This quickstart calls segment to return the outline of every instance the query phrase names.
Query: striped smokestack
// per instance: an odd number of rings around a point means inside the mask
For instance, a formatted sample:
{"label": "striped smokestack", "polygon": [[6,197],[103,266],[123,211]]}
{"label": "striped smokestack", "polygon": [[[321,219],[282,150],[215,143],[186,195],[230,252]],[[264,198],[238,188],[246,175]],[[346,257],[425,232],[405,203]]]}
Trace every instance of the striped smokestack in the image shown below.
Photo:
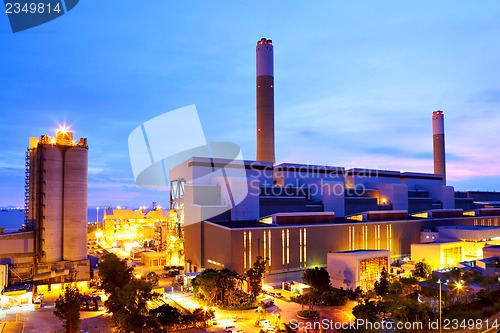
{"label": "striped smokestack", "polygon": [[433,112],[432,118],[433,128],[433,141],[434,163],[434,173],[438,174],[443,176],[443,185],[446,185],[446,175],[445,152],[444,124],[444,115],[443,111],[437,111]]}
{"label": "striped smokestack", "polygon": [[273,61],[273,48],[272,41],[262,38],[257,44],[256,48],[257,86],[257,161],[262,161],[275,163],[274,126],[274,84]]}

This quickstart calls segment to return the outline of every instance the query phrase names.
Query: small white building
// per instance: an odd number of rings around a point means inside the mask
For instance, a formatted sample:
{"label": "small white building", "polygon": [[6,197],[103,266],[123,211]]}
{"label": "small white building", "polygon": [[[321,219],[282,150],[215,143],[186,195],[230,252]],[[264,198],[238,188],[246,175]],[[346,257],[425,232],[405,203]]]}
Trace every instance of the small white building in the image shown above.
{"label": "small white building", "polygon": [[383,268],[388,272],[390,257],[390,250],[354,250],[352,251],[347,251],[328,253],[327,258],[327,268],[330,278],[332,286],[336,288],[353,289],[359,287],[364,290],[368,290],[373,289],[375,283],[379,278]]}

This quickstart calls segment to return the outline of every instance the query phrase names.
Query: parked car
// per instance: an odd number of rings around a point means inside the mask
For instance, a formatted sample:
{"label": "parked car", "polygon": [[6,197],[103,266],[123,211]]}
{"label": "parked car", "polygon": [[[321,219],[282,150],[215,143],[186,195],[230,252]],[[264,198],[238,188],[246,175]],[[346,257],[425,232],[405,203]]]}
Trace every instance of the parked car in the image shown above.
{"label": "parked car", "polygon": [[236,327],[232,325],[230,326],[226,326],[224,329],[225,332],[231,332],[231,330],[236,329]]}
{"label": "parked car", "polygon": [[263,319],[258,321],[258,326],[263,327],[271,326],[271,324],[272,324],[270,320]]}
{"label": "parked car", "polygon": [[233,328],[235,329],[232,329],[228,332],[233,333],[243,333],[243,330],[242,330],[238,328]]}

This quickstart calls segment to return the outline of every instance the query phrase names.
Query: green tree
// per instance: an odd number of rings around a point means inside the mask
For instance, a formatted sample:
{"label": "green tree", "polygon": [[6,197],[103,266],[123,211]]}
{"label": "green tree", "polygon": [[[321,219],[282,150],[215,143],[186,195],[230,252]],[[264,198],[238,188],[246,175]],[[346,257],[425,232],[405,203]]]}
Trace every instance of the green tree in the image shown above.
{"label": "green tree", "polygon": [[99,264],[99,274],[101,279],[100,286],[108,295],[105,305],[112,314],[112,318],[121,332],[154,332],[157,322],[155,318],[148,313],[146,306],[147,302],[158,296],[152,292],[152,284],[146,280],[134,278],[132,274],[133,270],[124,260],[120,260],[115,254],[109,254],[102,257],[102,261]]}
{"label": "green tree", "polygon": [[153,286],[157,284],[159,280],[159,276],[155,272],[152,272],[148,273],[146,278],[148,282],[150,282]]}
{"label": "green tree", "polygon": [[389,287],[388,274],[385,267],[383,267],[380,276],[379,280],[375,282],[374,287],[375,291],[378,295],[382,297],[386,295],[389,291]]}
{"label": "green tree", "polygon": [[220,303],[224,305],[227,301],[226,293],[234,290],[236,273],[226,269],[221,270],[207,269],[191,281],[195,295],[205,300],[209,305],[213,305]]}
{"label": "green tree", "polygon": [[317,291],[322,292],[330,288],[330,278],[327,270],[324,268],[319,269],[317,266],[313,269],[306,269],[302,277],[303,282],[307,284]]}
{"label": "green tree", "polygon": [[256,260],[253,264],[252,268],[247,271],[247,277],[249,278],[249,282],[251,289],[251,294],[255,300],[261,292],[262,288],[262,282],[266,269],[267,257],[265,260],[262,256],[257,256]]}
{"label": "green tree", "polygon": [[432,275],[432,270],[431,266],[427,263],[426,264],[425,259],[424,259],[421,261],[416,263],[415,266],[415,276],[423,278],[427,278]]}
{"label": "green tree", "polygon": [[164,304],[159,307],[155,309],[150,310],[149,312],[151,316],[156,319],[159,325],[158,330],[168,330],[168,328],[173,326],[179,324],[181,319],[181,315],[177,309],[167,304]]}
{"label": "green tree", "polygon": [[65,288],[64,294],[59,296],[55,303],[54,315],[63,321],[63,326],[66,333],[76,333],[80,331],[80,305],[82,297],[79,291],[76,287],[70,285]]}

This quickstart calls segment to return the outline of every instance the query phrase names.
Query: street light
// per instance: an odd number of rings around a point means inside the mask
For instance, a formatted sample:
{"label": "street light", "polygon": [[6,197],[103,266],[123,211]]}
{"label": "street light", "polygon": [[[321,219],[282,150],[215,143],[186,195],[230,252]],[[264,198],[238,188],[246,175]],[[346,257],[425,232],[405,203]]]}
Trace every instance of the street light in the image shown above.
{"label": "street light", "polygon": [[439,332],[441,333],[442,331],[441,323],[442,323],[442,302],[442,284],[447,284],[448,282],[448,280],[445,281],[447,282],[441,282],[441,280],[440,278],[437,282],[439,285]]}

